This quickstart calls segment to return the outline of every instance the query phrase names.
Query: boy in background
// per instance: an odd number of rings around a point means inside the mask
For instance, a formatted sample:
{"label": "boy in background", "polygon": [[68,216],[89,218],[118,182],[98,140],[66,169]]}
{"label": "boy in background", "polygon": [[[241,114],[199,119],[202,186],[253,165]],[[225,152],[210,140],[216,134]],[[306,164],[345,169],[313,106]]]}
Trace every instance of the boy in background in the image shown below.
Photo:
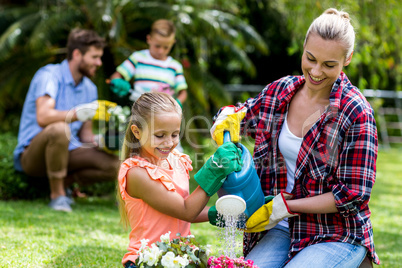
{"label": "boy in background", "polygon": [[[134,52],[121,64],[117,67],[116,72],[112,74],[110,83],[112,91],[120,97],[124,97],[130,92],[131,87],[138,96],[144,92],[157,91],[167,93],[175,97],[177,102],[182,106],[187,97],[187,84],[183,74],[183,68],[180,62],[172,58],[169,54],[175,42],[175,26],[170,20],[161,19],[156,21],[152,24],[151,31],[146,37],[149,48],[144,50]],[[129,83],[133,79],[133,88]]]}

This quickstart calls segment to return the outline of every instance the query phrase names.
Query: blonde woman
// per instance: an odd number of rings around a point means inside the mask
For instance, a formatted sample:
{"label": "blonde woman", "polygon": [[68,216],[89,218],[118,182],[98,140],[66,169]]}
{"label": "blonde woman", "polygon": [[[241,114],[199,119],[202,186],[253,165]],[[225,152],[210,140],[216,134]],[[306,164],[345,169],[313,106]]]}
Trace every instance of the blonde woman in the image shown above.
{"label": "blonde woman", "polygon": [[342,68],[351,63],[354,47],[355,33],[348,14],[332,8],[327,10],[312,23],[306,35],[301,63],[302,76],[287,76],[267,85],[257,97],[250,99],[239,107],[225,107],[221,109],[211,132],[214,139],[219,141],[223,130],[235,124],[229,124],[230,115],[244,112],[245,116],[241,123],[241,132],[255,138],[254,159],[261,184],[266,196],[273,195],[273,199],[258,210],[248,219],[244,243],[245,255],[260,267],[358,267],[367,256],[370,261],[379,264],[379,260],[374,248],[373,233],[370,217],[371,213],[368,205],[372,188],[375,180],[377,151],[377,133],[373,110],[358,88],[352,85]]}

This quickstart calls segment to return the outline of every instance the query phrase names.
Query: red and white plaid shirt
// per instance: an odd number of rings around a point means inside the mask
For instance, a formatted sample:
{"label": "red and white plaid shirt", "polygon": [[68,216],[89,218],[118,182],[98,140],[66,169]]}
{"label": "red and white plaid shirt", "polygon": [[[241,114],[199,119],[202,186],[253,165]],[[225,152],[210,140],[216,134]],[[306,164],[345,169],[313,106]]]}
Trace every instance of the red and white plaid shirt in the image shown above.
{"label": "red and white plaid shirt", "polygon": [[[297,159],[295,175],[295,184],[293,189],[294,199],[310,197],[323,194],[329,192],[333,193],[339,213],[321,214],[304,214],[289,219],[289,226],[291,235],[290,256],[294,256],[297,252],[310,245],[323,242],[343,242],[365,246],[369,252],[369,256],[375,264],[379,264],[379,259],[374,249],[373,235],[369,209],[368,205],[376,174],[377,142],[377,131],[372,108],[360,91],[350,83],[346,75],[342,72],[334,84],[330,96],[330,104],[325,111],[304,137]],[[287,183],[286,167],[284,159],[278,148],[278,140],[290,102],[295,93],[305,82],[304,76],[288,76],[267,85],[264,89],[256,98],[250,99],[242,105],[247,108],[247,113],[242,122],[242,132],[255,139],[254,159],[256,167],[265,195],[276,195],[285,190]],[[244,252],[246,256],[262,235],[261,234],[245,234]]]}

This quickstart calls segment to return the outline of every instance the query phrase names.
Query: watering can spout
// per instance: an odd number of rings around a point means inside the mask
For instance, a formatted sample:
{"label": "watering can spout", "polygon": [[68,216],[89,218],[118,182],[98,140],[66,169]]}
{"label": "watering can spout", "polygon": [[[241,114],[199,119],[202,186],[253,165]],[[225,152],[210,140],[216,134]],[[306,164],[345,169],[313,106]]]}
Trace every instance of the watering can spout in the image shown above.
{"label": "watering can spout", "polygon": [[[251,155],[249,151],[245,146],[240,143],[235,144],[242,150],[242,154],[243,166],[240,171],[229,174],[222,187],[218,192],[219,196],[227,195],[229,194],[238,196],[245,200],[246,204],[246,208],[245,213],[248,218],[259,208],[264,204],[264,195],[261,187],[260,180],[258,176],[254,166],[254,162]],[[224,143],[231,142],[230,134],[229,131],[224,131]]]}

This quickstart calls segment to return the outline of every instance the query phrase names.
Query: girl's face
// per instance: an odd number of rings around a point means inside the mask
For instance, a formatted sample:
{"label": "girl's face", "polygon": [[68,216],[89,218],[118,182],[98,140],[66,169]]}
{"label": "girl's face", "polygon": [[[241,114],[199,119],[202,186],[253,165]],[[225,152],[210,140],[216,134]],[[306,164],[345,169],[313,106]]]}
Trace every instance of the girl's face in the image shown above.
{"label": "girl's face", "polygon": [[306,86],[313,91],[320,91],[322,90],[330,92],[334,83],[341,73],[343,66],[347,66],[351,62],[352,55],[347,59],[345,59],[345,53],[346,49],[340,41],[329,40],[325,40],[318,35],[319,34],[312,33],[308,38],[307,42],[304,48],[301,67],[306,80]]}
{"label": "girl's face", "polygon": [[154,59],[161,60],[163,61],[166,60],[175,42],[175,36],[173,33],[171,36],[167,37],[162,36],[158,34],[153,34],[151,35],[147,35],[147,42],[149,46],[149,50],[151,55]]}
{"label": "girl's face", "polygon": [[135,125],[131,125],[131,130],[135,136],[139,141],[141,146],[140,151],[140,156],[152,163],[158,165],[160,160],[166,159],[171,151],[176,147],[179,141],[181,119],[180,115],[175,112],[168,112],[170,113],[157,114],[153,115],[148,122],[148,124],[144,126],[142,130]]}

